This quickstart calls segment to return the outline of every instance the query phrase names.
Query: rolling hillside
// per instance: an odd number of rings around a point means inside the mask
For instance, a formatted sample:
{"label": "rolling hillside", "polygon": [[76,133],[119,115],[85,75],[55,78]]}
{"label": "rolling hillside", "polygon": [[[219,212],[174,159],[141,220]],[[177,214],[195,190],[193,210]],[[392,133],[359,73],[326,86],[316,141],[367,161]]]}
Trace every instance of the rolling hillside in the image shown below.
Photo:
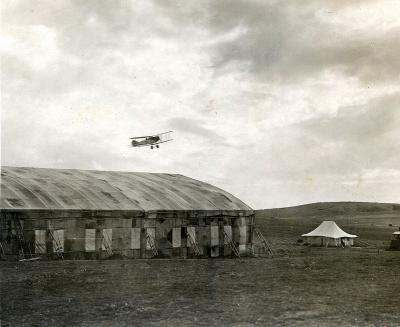
{"label": "rolling hillside", "polygon": [[256,224],[265,236],[276,243],[289,244],[298,239],[300,235],[310,231],[318,226],[323,220],[333,220],[342,228],[349,233],[357,235],[364,241],[375,242],[379,243],[383,248],[386,248],[393,232],[399,228],[400,224],[400,204],[386,203],[350,202],[323,202],[291,207],[260,210],[256,210]]}
{"label": "rolling hillside", "polygon": [[290,207],[269,209],[257,210],[257,217],[276,218],[314,217],[357,216],[399,216],[400,219],[400,204],[386,203],[353,202],[321,202],[317,203],[313,203],[304,205]]}

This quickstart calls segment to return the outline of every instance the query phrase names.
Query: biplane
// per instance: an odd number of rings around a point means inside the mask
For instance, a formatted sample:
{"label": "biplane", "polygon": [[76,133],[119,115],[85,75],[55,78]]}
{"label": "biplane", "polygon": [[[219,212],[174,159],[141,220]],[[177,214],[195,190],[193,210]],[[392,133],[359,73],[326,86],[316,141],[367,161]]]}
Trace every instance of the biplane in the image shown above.
{"label": "biplane", "polygon": [[159,148],[159,145],[162,143],[168,142],[173,140],[170,135],[172,131],[162,133],[153,135],[145,136],[131,137],[131,146],[133,147],[150,146],[151,149],[155,148],[153,147]]}

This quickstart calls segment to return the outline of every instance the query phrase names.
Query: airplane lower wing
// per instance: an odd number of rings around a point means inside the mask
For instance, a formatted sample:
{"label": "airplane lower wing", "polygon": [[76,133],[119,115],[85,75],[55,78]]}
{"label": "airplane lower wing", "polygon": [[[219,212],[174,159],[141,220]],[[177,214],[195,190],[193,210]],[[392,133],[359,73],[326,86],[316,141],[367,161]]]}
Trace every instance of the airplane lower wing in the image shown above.
{"label": "airplane lower wing", "polygon": [[172,139],[168,139],[170,140],[159,141],[154,143],[148,144],[143,144],[133,145],[135,146],[131,145],[131,147],[139,147],[150,146],[154,146],[159,144],[168,142],[174,140]]}
{"label": "airplane lower wing", "polygon": [[137,147],[150,146],[150,144],[140,144],[136,145],[131,145],[131,147]]}
{"label": "airplane lower wing", "polygon": [[149,145],[155,145],[167,142],[174,140],[172,139],[167,139],[169,140],[159,141],[155,143],[151,144]]}

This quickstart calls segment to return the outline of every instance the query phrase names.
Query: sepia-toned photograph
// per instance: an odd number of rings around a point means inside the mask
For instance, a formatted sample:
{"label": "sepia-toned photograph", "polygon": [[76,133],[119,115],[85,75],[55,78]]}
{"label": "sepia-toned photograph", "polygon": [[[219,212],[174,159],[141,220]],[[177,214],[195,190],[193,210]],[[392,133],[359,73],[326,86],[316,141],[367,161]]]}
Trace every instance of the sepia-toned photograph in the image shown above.
{"label": "sepia-toned photograph", "polygon": [[139,326],[185,327],[198,326],[289,326],[319,327],[400,326],[400,0],[3,0],[0,5],[1,108],[0,279],[0,326],[108,327]]}

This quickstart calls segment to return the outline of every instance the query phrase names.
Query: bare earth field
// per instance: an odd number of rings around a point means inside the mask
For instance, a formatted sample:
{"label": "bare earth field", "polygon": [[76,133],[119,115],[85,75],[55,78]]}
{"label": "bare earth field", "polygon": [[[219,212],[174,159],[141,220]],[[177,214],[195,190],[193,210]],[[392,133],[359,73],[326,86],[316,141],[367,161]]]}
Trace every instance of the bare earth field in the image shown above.
{"label": "bare earth field", "polygon": [[201,260],[132,260],[25,262],[0,262],[1,274],[1,326],[225,326],[334,326],[340,324],[346,326],[400,326],[400,251],[384,251],[389,244],[391,228],[376,221],[383,218],[394,223],[400,222],[400,217],[358,217],[358,227],[350,230],[345,228],[345,218],[336,220],[346,231],[357,234],[376,247],[342,249],[306,247],[296,242],[300,234],[309,231],[318,225],[318,218],[302,221],[297,218],[274,218],[258,216],[257,222],[265,236],[272,242],[276,254],[274,258],[227,259]]}

